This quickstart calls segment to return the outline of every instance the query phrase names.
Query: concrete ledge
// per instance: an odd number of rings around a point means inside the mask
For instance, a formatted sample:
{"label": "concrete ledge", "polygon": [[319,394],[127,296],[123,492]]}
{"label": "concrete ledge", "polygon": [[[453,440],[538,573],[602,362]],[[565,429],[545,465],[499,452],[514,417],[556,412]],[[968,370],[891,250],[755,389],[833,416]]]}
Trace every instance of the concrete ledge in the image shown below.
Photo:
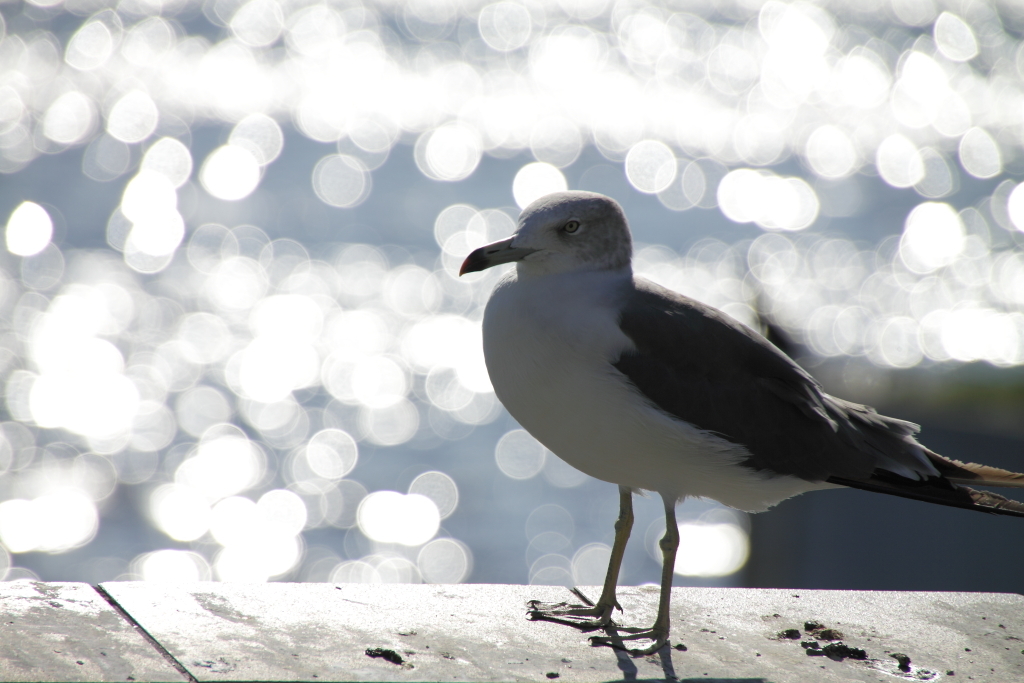
{"label": "concrete ledge", "polygon": [[0,584],[0,680],[11,681],[180,681],[184,678],[156,649],[90,585],[77,583],[48,583],[19,581]]}
{"label": "concrete ledge", "polygon": [[[675,678],[684,681],[778,682],[926,680],[1010,682],[1024,679],[1024,595],[973,593],[915,593],[677,588],[673,592],[673,648],[647,658],[633,658],[610,649],[589,647],[587,635],[564,625],[526,620],[524,604],[529,598],[556,601],[573,597],[558,587],[472,585],[190,584],[110,583],[102,585],[121,615],[94,588],[81,584],[20,583],[0,585],[0,603],[4,616],[0,640],[0,676],[5,680],[389,681],[601,681]],[[620,589],[624,625],[651,625],[658,589],[636,587]]]}

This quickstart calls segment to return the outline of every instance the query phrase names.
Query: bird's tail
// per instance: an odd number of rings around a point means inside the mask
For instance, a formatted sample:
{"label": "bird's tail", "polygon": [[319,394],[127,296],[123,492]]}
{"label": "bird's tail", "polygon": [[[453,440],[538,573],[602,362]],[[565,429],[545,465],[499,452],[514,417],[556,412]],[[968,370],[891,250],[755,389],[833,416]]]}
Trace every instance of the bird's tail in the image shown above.
{"label": "bird's tail", "polygon": [[919,480],[913,480],[878,468],[869,478],[853,479],[841,477],[830,477],[827,482],[841,485],[954,507],[1010,516],[1024,517],[1024,503],[987,491],[980,491],[962,485],[968,483],[978,486],[1024,488],[1024,474],[975,463],[964,463],[941,456],[926,449],[922,449],[941,476]]}
{"label": "bird's tail", "polygon": [[941,456],[924,448],[926,455],[939,472],[946,478],[955,483],[964,483],[982,486],[999,487],[1024,488],[1024,474],[975,463],[966,463]]}

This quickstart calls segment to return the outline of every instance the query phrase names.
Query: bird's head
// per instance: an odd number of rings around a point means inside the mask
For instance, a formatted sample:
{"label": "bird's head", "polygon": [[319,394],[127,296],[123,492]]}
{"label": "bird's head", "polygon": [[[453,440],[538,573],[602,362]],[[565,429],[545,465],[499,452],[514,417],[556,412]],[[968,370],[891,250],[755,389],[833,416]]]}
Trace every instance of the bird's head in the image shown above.
{"label": "bird's head", "polygon": [[632,254],[632,240],[623,210],[614,199],[595,193],[580,191],[568,191],[546,195],[526,207],[520,216],[516,232],[509,238],[484,246],[470,253],[461,267],[460,274],[479,271],[504,263],[518,262],[520,273],[544,274],[586,270],[620,269],[630,265]]}

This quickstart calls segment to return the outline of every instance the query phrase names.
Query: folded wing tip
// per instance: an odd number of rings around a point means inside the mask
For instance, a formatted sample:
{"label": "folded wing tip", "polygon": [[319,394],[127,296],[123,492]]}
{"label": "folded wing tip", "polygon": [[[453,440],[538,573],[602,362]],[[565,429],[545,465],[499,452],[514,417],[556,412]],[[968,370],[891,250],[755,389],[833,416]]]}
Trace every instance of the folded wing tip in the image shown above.
{"label": "folded wing tip", "polygon": [[[947,506],[995,514],[1024,518],[1024,503],[987,491],[979,491],[943,478],[937,478],[923,482],[913,481],[888,473],[882,478],[877,478],[877,473],[866,479],[851,479],[839,477],[829,477],[828,482],[854,488]],[[987,483],[972,481],[976,485],[987,485]]]}

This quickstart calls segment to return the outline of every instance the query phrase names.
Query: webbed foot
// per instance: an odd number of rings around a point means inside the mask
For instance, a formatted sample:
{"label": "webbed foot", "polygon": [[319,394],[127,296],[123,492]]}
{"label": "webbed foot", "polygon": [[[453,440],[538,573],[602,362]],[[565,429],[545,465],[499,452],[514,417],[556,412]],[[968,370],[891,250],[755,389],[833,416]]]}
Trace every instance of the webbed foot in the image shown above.
{"label": "webbed foot", "polygon": [[541,620],[570,625],[584,632],[601,629],[614,624],[611,617],[615,608],[621,609],[617,602],[608,605],[596,604],[577,588],[571,590],[580,600],[584,604],[575,604],[567,602],[549,603],[533,600],[527,602],[528,610],[527,615],[532,620]]}

